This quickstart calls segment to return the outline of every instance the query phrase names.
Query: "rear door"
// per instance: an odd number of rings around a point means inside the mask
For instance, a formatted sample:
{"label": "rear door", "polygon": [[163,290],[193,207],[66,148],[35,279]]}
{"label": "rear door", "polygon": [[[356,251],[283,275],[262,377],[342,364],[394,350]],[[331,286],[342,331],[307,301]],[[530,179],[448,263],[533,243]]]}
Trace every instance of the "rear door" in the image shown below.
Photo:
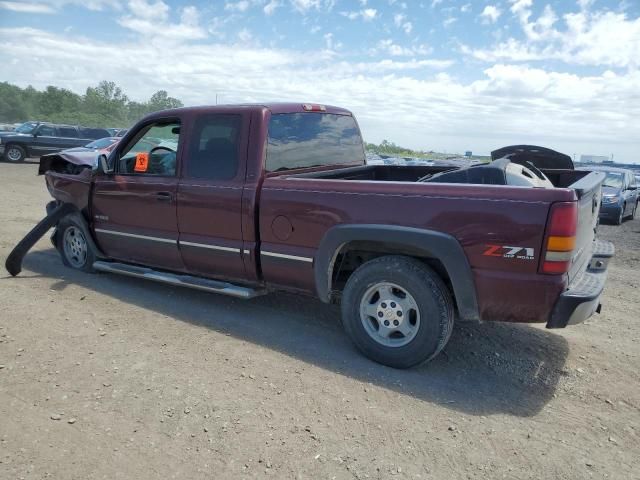
{"label": "rear door", "polygon": [[235,280],[245,279],[242,225],[242,192],[246,170],[247,145],[250,116],[249,112],[235,113],[204,113],[196,116],[190,128],[189,140],[186,146],[182,164],[181,178],[178,188],[178,222],[180,234],[180,249],[185,266],[189,271],[199,275]]}
{"label": "rear door", "polygon": [[115,162],[115,174],[99,176],[95,182],[92,207],[95,233],[100,247],[108,256],[128,262],[170,270],[183,270],[184,266],[178,248],[178,233],[176,209],[176,200],[178,180],[176,167],[181,154],[181,119],[172,117],[154,120],[143,124],[125,144],[119,147],[110,160]]}
{"label": "rear door", "polygon": [[80,138],[79,132],[76,127],[66,126],[58,126],[58,134],[59,136],[58,141],[60,149],[64,149],[74,147],[84,146],[88,142]]}

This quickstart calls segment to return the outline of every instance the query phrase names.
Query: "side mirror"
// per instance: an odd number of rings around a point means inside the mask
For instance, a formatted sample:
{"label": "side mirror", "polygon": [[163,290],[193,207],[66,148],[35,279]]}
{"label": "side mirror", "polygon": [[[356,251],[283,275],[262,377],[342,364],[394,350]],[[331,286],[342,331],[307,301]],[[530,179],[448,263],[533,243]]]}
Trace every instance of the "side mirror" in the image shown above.
{"label": "side mirror", "polygon": [[99,154],[96,160],[96,166],[99,166],[99,169],[105,174],[110,174],[114,171],[113,167],[109,166],[109,164],[107,156],[103,154]]}

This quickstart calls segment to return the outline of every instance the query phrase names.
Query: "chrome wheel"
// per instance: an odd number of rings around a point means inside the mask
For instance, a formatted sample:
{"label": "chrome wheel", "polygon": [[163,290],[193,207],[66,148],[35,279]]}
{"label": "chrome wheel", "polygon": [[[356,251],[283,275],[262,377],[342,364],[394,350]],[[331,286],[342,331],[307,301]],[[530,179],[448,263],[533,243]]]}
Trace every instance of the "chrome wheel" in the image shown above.
{"label": "chrome wheel", "polygon": [[70,265],[75,268],[81,268],[86,264],[87,258],[87,242],[81,230],[74,226],[70,226],[65,230],[63,240],[63,247],[65,256]]}
{"label": "chrome wheel", "polygon": [[420,325],[420,313],[416,302],[412,295],[402,287],[392,283],[382,282],[374,285],[367,289],[360,302],[360,319],[367,334],[378,343],[387,347],[401,347],[411,342],[418,332]]}
{"label": "chrome wheel", "polygon": [[20,162],[23,158],[23,154],[21,150],[17,147],[9,147],[7,151],[6,152],[6,157],[9,161],[14,162]]}

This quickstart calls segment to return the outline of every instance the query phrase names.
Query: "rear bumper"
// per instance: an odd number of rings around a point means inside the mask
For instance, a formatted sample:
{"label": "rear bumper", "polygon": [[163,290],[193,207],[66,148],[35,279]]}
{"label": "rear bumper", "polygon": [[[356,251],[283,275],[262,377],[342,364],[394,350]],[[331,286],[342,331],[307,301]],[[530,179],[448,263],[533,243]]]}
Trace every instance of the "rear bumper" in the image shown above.
{"label": "rear bumper", "polygon": [[0,156],[2,156],[3,155],[5,150],[5,146],[4,144],[0,144]]}
{"label": "rear bumper", "polygon": [[616,251],[612,243],[596,239],[592,258],[586,270],[579,276],[573,280],[566,291],[561,294],[555,305],[551,315],[546,325],[547,328],[561,328],[583,322],[595,313],[600,313],[601,306],[600,299],[606,280],[608,263]]}

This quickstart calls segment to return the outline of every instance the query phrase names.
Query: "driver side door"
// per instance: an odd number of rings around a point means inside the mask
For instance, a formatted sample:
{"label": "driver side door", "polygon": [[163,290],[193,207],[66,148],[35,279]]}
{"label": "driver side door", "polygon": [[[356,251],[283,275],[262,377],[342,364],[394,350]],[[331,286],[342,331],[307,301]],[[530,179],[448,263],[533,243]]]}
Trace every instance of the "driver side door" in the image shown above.
{"label": "driver side door", "polygon": [[180,118],[164,118],[153,120],[142,125],[116,150],[110,159],[114,164],[115,172],[107,175],[103,174],[96,179],[93,196],[92,210],[95,237],[100,247],[109,257],[123,261],[167,270],[182,271],[184,267],[178,247],[178,232],[176,206],[177,186],[177,165],[182,153],[182,144],[180,132],[182,122]]}

